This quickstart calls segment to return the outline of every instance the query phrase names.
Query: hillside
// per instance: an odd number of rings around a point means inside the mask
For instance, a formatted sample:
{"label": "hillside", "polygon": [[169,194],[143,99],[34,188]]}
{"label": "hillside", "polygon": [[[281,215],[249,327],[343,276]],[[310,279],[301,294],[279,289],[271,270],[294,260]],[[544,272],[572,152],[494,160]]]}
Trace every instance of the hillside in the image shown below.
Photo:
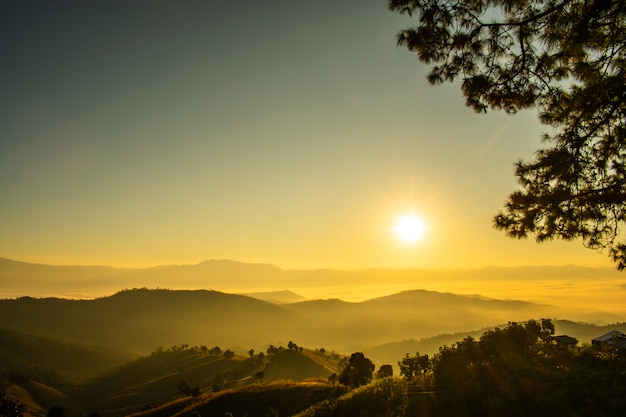
{"label": "hillside", "polygon": [[119,292],[113,296],[90,300],[73,300],[54,298],[37,299],[28,297],[10,300],[0,300],[0,326],[25,332],[51,336],[103,346],[109,346],[146,353],[161,345],[165,347],[182,343],[202,345],[222,344],[249,347],[255,346],[261,340],[273,340],[277,337],[296,320],[295,314],[273,304],[247,297],[210,291],[179,291],[138,289]]}
{"label": "hillside", "polygon": [[[347,417],[365,405],[372,416],[379,407],[405,405],[406,386],[398,381],[380,381],[348,393],[345,387],[328,384],[328,376],[340,372],[339,365],[342,356],[324,349],[307,349],[290,342],[288,347],[270,345],[265,352],[249,351],[246,356],[227,352],[218,347],[179,345],[157,349],[147,356],[110,365],[105,371],[87,375],[93,368],[78,366],[89,358],[96,360],[109,349],[89,348],[62,341],[20,334],[12,331],[2,331],[4,352],[12,352],[12,358],[23,347],[21,362],[9,361],[3,369],[7,378],[5,390],[28,405],[27,417],[39,416],[53,405],[62,404],[69,416],[99,414],[105,417],[120,417],[135,413],[135,417],[190,416],[195,412],[205,415],[222,415],[231,411],[234,415],[263,416],[271,409],[283,416],[301,412],[305,415],[318,415],[316,410],[324,410],[321,415],[333,415],[333,407],[338,406]],[[397,364],[406,354],[427,353],[431,356],[441,347],[448,351],[469,335],[479,339],[484,330],[436,336],[419,340],[407,340],[375,347],[366,352],[367,357],[378,358],[377,368],[383,363]],[[587,335],[594,337],[614,329],[626,331],[626,323],[604,326],[566,321],[555,321],[557,332],[580,338],[581,345],[588,344]],[[67,354],[76,354],[75,373],[69,373]],[[54,372],[26,372],[19,367],[26,363],[34,370],[50,370]],[[562,355],[568,352],[552,348],[547,351]],[[56,368],[46,368],[43,363],[58,364]],[[329,305],[343,306],[343,302],[331,301]],[[544,359],[536,363],[544,367]],[[608,359],[612,355],[599,355]]]}
{"label": "hillside", "polygon": [[109,346],[141,353],[151,352],[158,346],[168,347],[176,344],[238,346],[243,353],[253,348],[258,350],[268,343],[286,344],[290,339],[303,346],[331,347],[344,354],[392,341],[428,337],[434,334],[451,333],[496,325],[504,322],[548,315],[555,312],[552,307],[525,302],[488,299],[422,290],[406,291],[397,294],[356,303],[337,300],[318,300],[278,305],[249,297],[206,290],[162,290],[135,289],[122,291],[111,296],[90,300],[73,300],[54,298],[39,299],[27,297],[0,301],[0,327],[102,346]]}
{"label": "hillside", "polygon": [[[182,345],[172,347],[166,350],[159,349],[150,355],[118,365],[96,375],[89,376],[56,372],[52,374],[24,374],[19,378],[15,369],[6,368],[9,384],[3,388],[28,405],[30,415],[36,415],[39,410],[46,410],[61,403],[70,415],[98,413],[109,417],[123,416],[186,398],[221,392],[261,383],[270,384],[279,380],[296,382],[325,379],[337,371],[339,356],[306,349],[290,349],[275,346],[271,354],[252,354],[244,357],[223,352],[218,346],[212,348]],[[38,367],[37,358],[33,357],[33,365]]]}
{"label": "hillside", "polygon": [[345,387],[322,383],[308,382],[302,383],[280,382],[261,386],[256,385],[205,395],[197,399],[183,399],[152,409],[131,415],[131,417],[179,417],[196,415],[205,416],[228,416],[266,417],[273,414],[279,416],[290,416],[307,409],[317,403],[330,400],[339,397],[347,391]]}
{"label": "hillside", "polygon": [[[419,351],[422,354],[432,355],[438,352],[439,348],[443,346],[449,346],[462,339],[468,336],[478,338],[487,329],[482,329],[462,332],[441,334],[420,339],[407,339],[399,341],[395,341],[364,349],[365,354],[369,357],[375,358],[381,363],[387,363],[394,364],[407,353],[412,355]],[[595,324],[562,320],[551,320],[555,326],[556,335],[567,335],[576,338],[579,342],[580,346],[591,343],[591,340],[599,336],[607,333],[613,330],[617,330],[626,333],[626,322],[617,323],[600,326]],[[503,327],[507,323],[503,323],[498,327]]]}
{"label": "hillside", "polygon": [[303,331],[297,332],[299,340],[306,345],[335,342],[332,346],[347,347],[347,351],[361,350],[371,346],[391,341],[432,336],[441,333],[452,333],[469,329],[477,329],[517,320],[524,320],[530,317],[553,316],[559,311],[555,307],[514,300],[497,300],[422,290],[412,290],[357,303],[350,303],[339,300],[314,300],[282,305],[282,307],[307,318],[305,322],[308,332]]}
{"label": "hillside", "polygon": [[6,329],[0,329],[0,370],[19,370],[21,374],[26,375],[40,374],[48,372],[56,373],[88,376],[101,372],[136,358],[136,356],[126,351],[107,348],[48,337],[39,336]]}

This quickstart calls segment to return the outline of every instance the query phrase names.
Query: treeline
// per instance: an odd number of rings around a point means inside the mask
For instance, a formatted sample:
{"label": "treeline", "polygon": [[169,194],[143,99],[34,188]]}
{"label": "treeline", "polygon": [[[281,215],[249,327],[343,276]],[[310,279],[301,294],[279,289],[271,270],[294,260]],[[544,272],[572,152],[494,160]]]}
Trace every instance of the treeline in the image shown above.
{"label": "treeline", "polygon": [[468,337],[450,346],[444,346],[431,358],[418,352],[399,361],[400,377],[380,378],[341,397],[317,405],[299,414],[298,417],[317,417],[379,416],[461,417],[510,416],[608,416],[623,415],[626,405],[626,351],[608,346],[589,346],[576,347],[559,344],[554,337],[554,327],[550,320],[530,321],[522,323],[510,323],[505,327],[487,331],[478,339]]}
{"label": "treeline", "polygon": [[[196,384],[181,381],[178,387],[180,394],[192,400],[178,416],[207,415],[262,416],[270,406],[279,416],[296,415],[300,417],[396,416],[442,417],[529,416],[544,415],[557,416],[608,416],[623,415],[626,405],[626,351],[608,346],[564,345],[554,335],[554,325],[550,320],[514,322],[485,332],[479,338],[467,337],[450,345],[443,346],[432,356],[414,353],[399,359],[395,368],[390,364],[376,365],[360,351],[340,360],[336,372],[323,379],[316,379],[315,390],[332,394],[311,404],[311,397],[299,404],[294,403],[295,397],[286,394],[290,387],[306,390],[307,384],[293,383],[282,388],[264,383],[264,379],[271,370],[272,358],[283,358],[277,366],[284,367],[292,360],[306,354],[328,358],[337,355],[321,349],[311,352],[290,341],[287,348],[271,346],[264,352],[248,351],[248,357],[238,357],[236,362],[231,362],[230,354],[218,347],[206,348],[183,345],[155,351],[152,356],[174,357],[192,351],[217,358],[225,369],[198,368],[204,375]],[[257,391],[240,391],[245,387],[235,387],[230,384],[246,379],[256,381]],[[22,417],[20,404],[9,403],[9,417]],[[164,411],[145,409],[142,417],[156,417],[162,415]],[[187,366],[192,367],[190,363],[179,368],[181,378]],[[330,391],[320,391],[320,384],[327,387]]]}

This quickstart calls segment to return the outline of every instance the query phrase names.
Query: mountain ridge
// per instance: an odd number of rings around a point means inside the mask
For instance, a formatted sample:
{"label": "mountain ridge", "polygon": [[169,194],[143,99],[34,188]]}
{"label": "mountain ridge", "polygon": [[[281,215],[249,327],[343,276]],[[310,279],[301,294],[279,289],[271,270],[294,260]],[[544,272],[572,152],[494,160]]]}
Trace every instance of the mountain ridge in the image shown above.
{"label": "mountain ridge", "polygon": [[220,343],[257,349],[259,344],[274,341],[285,344],[290,340],[306,346],[330,345],[347,352],[361,346],[370,346],[404,338],[428,336],[437,332],[449,332],[497,324],[507,320],[521,320],[541,315],[549,306],[503,301],[497,309],[480,307],[493,301],[455,295],[453,307],[440,297],[450,297],[437,292],[421,291],[405,293],[413,296],[412,300],[400,304],[392,297],[377,301],[375,309],[370,302],[347,302],[340,300],[313,300],[279,305],[246,296],[210,290],[178,290],[141,288],[120,291],[113,295],[90,300],[25,297],[0,301],[0,327],[90,343],[144,352],[163,346],[181,343],[211,346]]}
{"label": "mountain ridge", "polygon": [[[449,283],[490,282],[506,280],[545,281],[556,277],[570,281],[593,280],[619,277],[619,273],[609,267],[597,268],[569,266],[557,266],[491,267],[467,269],[371,268],[349,270],[323,269],[302,270],[286,269],[268,263],[249,263],[224,259],[205,260],[196,264],[164,265],[145,268],[120,268],[108,266],[66,265],[52,265],[26,262],[0,257],[0,298],[28,295],[33,296],[71,296],[81,298],[93,298],[116,292],[123,288],[158,287],[176,289],[214,289],[232,293],[278,291],[288,289],[304,295],[307,299],[318,298],[347,298],[348,292],[354,293],[354,289],[376,291],[379,297],[405,289],[424,288]],[[330,288],[341,288],[341,296],[334,295]],[[351,298],[366,299],[365,295],[353,294]],[[463,293],[476,292],[474,288]],[[481,296],[491,296],[481,291]]]}

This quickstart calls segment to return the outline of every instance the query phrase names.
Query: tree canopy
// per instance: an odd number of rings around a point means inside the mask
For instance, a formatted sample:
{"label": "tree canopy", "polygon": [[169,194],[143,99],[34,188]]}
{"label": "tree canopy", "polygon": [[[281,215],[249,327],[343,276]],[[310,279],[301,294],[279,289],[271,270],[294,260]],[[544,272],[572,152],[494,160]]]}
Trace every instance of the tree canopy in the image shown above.
{"label": "tree canopy", "polygon": [[375,366],[372,361],[361,352],[355,352],[350,357],[343,360],[341,364],[342,370],[338,378],[338,381],[343,384],[350,387],[357,387],[368,383],[372,379]]}
{"label": "tree canopy", "polygon": [[538,242],[556,238],[567,240],[581,239],[585,246],[598,250],[608,249],[619,270],[626,268],[626,240],[619,234],[626,218],[626,44],[626,1],[617,0],[389,0],[390,10],[416,17],[417,27],[402,30],[398,35],[398,44],[417,54],[419,60],[430,66],[428,81],[433,85],[460,79],[466,105],[478,112],[485,112],[489,109],[514,113],[523,109],[536,108],[541,122],[548,126],[543,148],[537,151],[533,161],[517,161],[515,173],[521,188],[510,194],[502,211],[494,217],[494,226],[515,238],[535,237]]}

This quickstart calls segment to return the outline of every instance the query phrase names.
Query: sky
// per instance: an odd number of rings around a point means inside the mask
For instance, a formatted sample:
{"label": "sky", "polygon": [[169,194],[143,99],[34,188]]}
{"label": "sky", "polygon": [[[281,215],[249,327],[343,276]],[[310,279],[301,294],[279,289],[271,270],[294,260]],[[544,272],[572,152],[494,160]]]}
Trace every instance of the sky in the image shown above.
{"label": "sky", "polygon": [[[413,24],[410,18],[389,12],[385,0],[152,1],[6,1],[0,7],[0,257],[59,265],[101,265],[137,267],[171,264],[195,264],[211,258],[268,263],[290,269],[431,268],[475,268],[489,266],[554,265],[611,266],[609,256],[583,248],[581,243],[516,241],[493,229],[492,220],[516,185],[513,169],[517,159],[531,159],[545,130],[532,110],[511,116],[496,112],[480,115],[465,106],[458,84],[431,87],[425,79],[428,68],[406,49],[396,46],[396,32]],[[396,221],[404,213],[416,213],[427,227],[422,240],[408,245],[393,234]]]}

